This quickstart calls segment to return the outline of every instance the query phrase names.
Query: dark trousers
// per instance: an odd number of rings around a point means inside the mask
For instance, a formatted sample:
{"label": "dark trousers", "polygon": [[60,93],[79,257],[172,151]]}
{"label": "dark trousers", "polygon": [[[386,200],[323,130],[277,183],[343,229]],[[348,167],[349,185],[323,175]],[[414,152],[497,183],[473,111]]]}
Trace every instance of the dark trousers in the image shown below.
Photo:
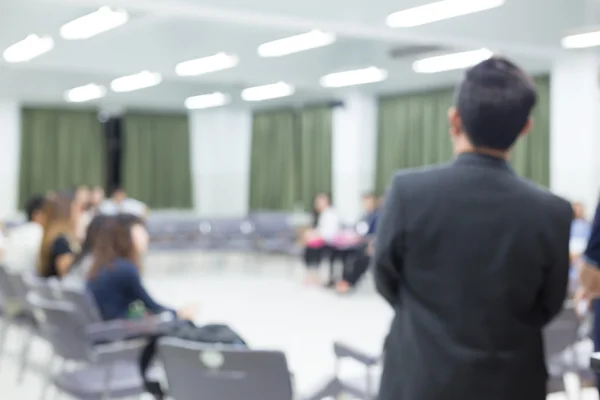
{"label": "dark trousers", "polygon": [[366,272],[370,264],[371,257],[366,253],[366,248],[357,251],[354,257],[349,257],[344,264],[344,268],[343,279],[351,285],[349,286],[355,286],[356,284],[362,277]]}
{"label": "dark trousers", "polygon": [[314,269],[319,268],[321,261],[323,257],[326,252],[326,247],[320,247],[316,248],[306,247],[304,253],[304,261],[307,269]]}

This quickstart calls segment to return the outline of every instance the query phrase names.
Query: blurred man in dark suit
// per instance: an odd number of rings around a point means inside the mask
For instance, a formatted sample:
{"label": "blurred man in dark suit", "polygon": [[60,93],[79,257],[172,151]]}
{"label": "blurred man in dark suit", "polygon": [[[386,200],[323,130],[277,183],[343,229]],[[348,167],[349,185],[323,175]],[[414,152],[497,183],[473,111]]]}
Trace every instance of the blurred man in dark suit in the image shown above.
{"label": "blurred man in dark suit", "polygon": [[573,212],[569,203],[515,174],[507,160],[516,141],[530,130],[532,123],[530,114],[536,102],[536,92],[532,80],[514,64],[502,58],[492,58],[470,69],[458,89],[455,107],[449,111],[450,133],[457,158],[450,164],[402,172],[395,176],[388,191],[375,242],[375,278],[378,291],[396,311],[384,350],[384,365],[379,400],[545,400],[547,378],[541,330],[561,311],[567,290],[569,263],[569,235]]}

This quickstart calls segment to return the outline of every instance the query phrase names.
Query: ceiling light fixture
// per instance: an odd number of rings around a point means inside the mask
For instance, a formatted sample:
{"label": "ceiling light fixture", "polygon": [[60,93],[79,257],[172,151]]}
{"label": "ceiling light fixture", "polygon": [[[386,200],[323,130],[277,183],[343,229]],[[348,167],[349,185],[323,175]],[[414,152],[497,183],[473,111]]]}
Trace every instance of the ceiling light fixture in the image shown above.
{"label": "ceiling light fixture", "polygon": [[295,87],[291,85],[284,82],[278,82],[278,83],[248,88],[243,90],[241,94],[242,99],[246,101],[260,101],[284,97],[292,95],[295,91]]}
{"label": "ceiling light fixture", "polygon": [[90,101],[104,97],[107,91],[105,87],[97,84],[90,83],[89,84],[71,89],[65,92],[65,101],[77,103]]}
{"label": "ceiling light fixture", "polygon": [[71,21],[63,25],[60,29],[60,34],[63,39],[68,40],[80,40],[87,39],[120,26],[128,22],[129,18],[127,11],[123,10],[113,10],[106,6],[100,8],[96,11]]}
{"label": "ceiling light fixture", "polygon": [[479,12],[502,6],[506,0],[443,0],[440,1],[400,11],[390,14],[387,18],[387,25],[394,28],[404,28],[417,26]]}
{"label": "ceiling light fixture", "polygon": [[593,32],[588,32],[570,35],[563,38],[561,42],[563,48],[568,49],[577,49],[595,47],[600,46],[600,31],[591,31]]}
{"label": "ceiling light fixture", "polygon": [[229,55],[225,53],[219,53],[212,56],[204,57],[179,63],[176,67],[176,73],[180,76],[195,76],[232,68],[238,65],[239,61],[238,57],[234,55]]}
{"label": "ceiling light fixture", "polygon": [[324,76],[320,80],[321,86],[335,88],[379,82],[385,80],[388,76],[387,71],[376,67],[369,67],[367,68],[329,74]]}
{"label": "ceiling light fixture", "polygon": [[10,63],[17,63],[29,61],[53,49],[54,45],[54,40],[48,36],[41,37],[36,35],[28,35],[25,39],[10,46],[3,52],[3,56],[6,61]]}
{"label": "ceiling light fixture", "polygon": [[161,75],[162,74],[148,71],[142,71],[142,72],[135,74],[118,78],[111,82],[111,89],[116,92],[128,92],[155,86],[161,83],[162,79]]}
{"label": "ceiling light fixture", "polygon": [[486,48],[477,50],[431,57],[422,59],[414,62],[413,65],[413,70],[417,73],[435,73],[468,68],[492,57],[494,53]]}
{"label": "ceiling light fixture", "polygon": [[329,45],[336,41],[335,35],[318,30],[314,30],[312,31],[298,35],[277,40],[263,44],[258,47],[258,54],[262,57],[279,57],[295,53]]}
{"label": "ceiling light fixture", "polygon": [[187,98],[185,101],[185,107],[190,110],[199,109],[203,109],[222,106],[227,105],[230,101],[230,97],[224,93],[218,92],[214,92],[216,93],[195,96]]}

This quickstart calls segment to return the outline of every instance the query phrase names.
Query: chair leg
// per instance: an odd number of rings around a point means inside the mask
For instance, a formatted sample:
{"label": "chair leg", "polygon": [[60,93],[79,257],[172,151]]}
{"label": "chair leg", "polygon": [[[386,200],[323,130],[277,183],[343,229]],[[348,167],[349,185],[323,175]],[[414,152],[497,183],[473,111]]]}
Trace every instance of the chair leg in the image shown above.
{"label": "chair leg", "polygon": [[26,335],[22,347],[20,358],[20,364],[18,376],[17,381],[18,385],[22,383],[28,364],[28,360],[31,347],[34,335],[32,330],[27,329],[25,335]]}
{"label": "chair leg", "polygon": [[0,361],[4,353],[4,349],[7,339],[11,324],[11,321],[7,318],[8,319],[4,319],[1,325],[0,330]]}

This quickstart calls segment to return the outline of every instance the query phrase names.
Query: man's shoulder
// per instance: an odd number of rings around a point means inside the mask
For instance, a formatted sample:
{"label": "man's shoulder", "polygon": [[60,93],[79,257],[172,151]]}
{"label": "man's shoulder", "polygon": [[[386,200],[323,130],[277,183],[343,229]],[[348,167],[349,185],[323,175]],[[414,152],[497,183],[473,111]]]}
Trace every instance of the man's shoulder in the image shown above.
{"label": "man's shoulder", "polygon": [[520,187],[525,191],[541,205],[545,205],[557,211],[562,213],[565,218],[572,220],[573,212],[571,203],[563,198],[551,192],[548,188],[527,179],[519,177],[518,180]]}

